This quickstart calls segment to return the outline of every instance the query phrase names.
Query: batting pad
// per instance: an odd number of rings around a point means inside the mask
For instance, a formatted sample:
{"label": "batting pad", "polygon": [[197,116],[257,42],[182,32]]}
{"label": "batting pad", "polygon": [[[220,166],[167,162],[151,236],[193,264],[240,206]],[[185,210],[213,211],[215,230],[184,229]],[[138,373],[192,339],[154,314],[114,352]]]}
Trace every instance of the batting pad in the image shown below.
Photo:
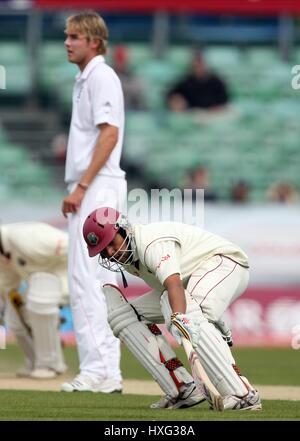
{"label": "batting pad", "polygon": [[192,343],[197,354],[205,370],[211,381],[222,396],[233,395],[240,397],[242,397],[248,393],[248,391],[244,383],[234,369],[231,361],[228,356],[228,348],[227,344],[223,339],[220,333],[213,324],[207,321],[200,312],[202,316],[199,320],[192,319],[195,325],[195,331],[192,335]]}
{"label": "batting pad", "polygon": [[28,311],[28,317],[32,332],[35,356],[35,369],[44,368],[49,368],[59,372],[64,371],[66,367],[64,361],[59,331],[59,313],[53,314],[43,314]]}
{"label": "batting pad", "polygon": [[59,305],[62,299],[62,288],[60,279],[56,275],[49,273],[37,272],[30,275],[28,279],[27,300],[27,306],[28,310],[36,313],[45,314],[56,314],[59,310]]}
{"label": "batting pad", "polygon": [[24,306],[16,308],[9,300],[6,305],[5,316],[5,320],[8,327],[15,336],[20,347],[25,357],[26,363],[32,369],[34,365],[34,361],[35,357],[34,352],[33,340],[32,336],[30,332],[29,326],[25,312],[26,311]]}
{"label": "batting pad", "polygon": [[138,317],[133,308],[126,300],[121,292],[116,286],[109,285],[104,285],[103,289],[106,299],[108,314],[108,320],[114,335],[122,340],[128,348],[160,386],[165,393],[173,397],[178,397],[178,388],[184,383],[191,383],[193,379],[176,357],[176,355],[166,340],[161,334],[158,328],[154,324],[148,326],[145,322],[139,321]]}
{"label": "batting pad", "polygon": [[[201,308],[195,302],[191,302],[187,291],[185,291],[187,304],[187,316],[190,321],[189,326],[191,330],[192,344],[206,373],[213,384],[220,394],[224,397],[228,395],[235,395],[241,397],[247,394],[248,390],[243,382],[232,366],[233,358],[227,344],[223,339],[219,330],[211,323],[207,319],[203,314]],[[171,308],[169,304],[167,290],[161,295],[161,305],[163,314],[167,322],[170,316]]]}

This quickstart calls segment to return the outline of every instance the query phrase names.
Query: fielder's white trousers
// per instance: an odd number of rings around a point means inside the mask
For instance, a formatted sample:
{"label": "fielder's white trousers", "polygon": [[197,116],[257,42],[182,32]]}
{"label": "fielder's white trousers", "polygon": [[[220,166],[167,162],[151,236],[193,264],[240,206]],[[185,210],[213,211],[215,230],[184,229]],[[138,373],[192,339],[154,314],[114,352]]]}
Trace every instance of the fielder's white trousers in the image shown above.
{"label": "fielder's white trousers", "polygon": [[[199,305],[205,317],[210,321],[215,322],[219,320],[223,314],[233,301],[243,294],[248,284],[249,278],[249,270],[228,257],[221,255],[216,255],[202,262],[194,273],[189,278],[186,289],[187,311],[191,310],[195,310],[194,305]],[[155,323],[164,323],[164,318],[161,311],[160,302],[161,293],[157,291],[152,291],[135,299],[131,302],[139,314],[146,318],[146,319]]]}
{"label": "fielder's white trousers", "polygon": [[[113,378],[117,381],[121,381],[120,362],[120,344],[118,339],[114,337],[107,321],[107,315],[105,299],[102,289],[103,284],[108,283],[116,284],[116,274],[99,266],[97,257],[89,258],[87,247],[82,232],[84,222],[89,213],[102,206],[108,206],[122,211],[127,195],[127,184],[125,179],[98,175],[87,190],[79,211],[75,214],[68,214],[69,226],[69,249],[68,272],[70,300],[80,365],[80,373],[95,379]],[[77,183],[67,186],[70,193],[76,187]]]}

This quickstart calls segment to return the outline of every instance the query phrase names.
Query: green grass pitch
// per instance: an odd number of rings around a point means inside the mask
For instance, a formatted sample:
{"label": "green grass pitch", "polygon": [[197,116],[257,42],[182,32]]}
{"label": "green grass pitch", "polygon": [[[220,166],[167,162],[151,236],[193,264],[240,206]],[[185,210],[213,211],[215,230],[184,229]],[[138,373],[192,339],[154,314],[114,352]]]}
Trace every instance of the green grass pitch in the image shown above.
{"label": "green grass pitch", "polygon": [[[219,413],[210,411],[206,403],[200,405],[193,408],[173,411],[149,409],[149,405],[158,399],[158,396],[80,393],[74,394],[69,394],[57,392],[22,391],[14,390],[0,390],[0,420],[41,420],[48,421],[69,420],[130,421],[198,421],[221,420],[300,420],[300,401],[283,401],[263,400],[263,412],[227,412]],[[299,351],[288,349],[259,349],[242,348],[234,350],[234,354],[241,369],[255,384],[300,386],[299,366]],[[150,379],[150,377],[125,348],[122,348],[122,372],[125,379]],[[0,351],[0,375],[14,370],[22,363],[22,357],[16,345],[11,345],[5,350]],[[77,357],[75,348],[68,346],[65,350],[67,362],[70,367],[70,379],[77,370]],[[182,351],[178,349],[179,357],[184,358]]]}
{"label": "green grass pitch", "polygon": [[260,412],[226,412],[218,413],[209,410],[206,404],[187,409],[174,411],[149,409],[149,405],[158,397],[137,395],[95,394],[91,393],[65,394],[57,392],[13,391],[6,391],[0,390],[1,420],[28,420],[35,421],[42,420],[46,421],[71,420],[124,421],[178,421],[243,420],[253,421],[258,420],[294,420],[300,418],[300,402],[276,401],[267,400],[263,402],[264,410]]}

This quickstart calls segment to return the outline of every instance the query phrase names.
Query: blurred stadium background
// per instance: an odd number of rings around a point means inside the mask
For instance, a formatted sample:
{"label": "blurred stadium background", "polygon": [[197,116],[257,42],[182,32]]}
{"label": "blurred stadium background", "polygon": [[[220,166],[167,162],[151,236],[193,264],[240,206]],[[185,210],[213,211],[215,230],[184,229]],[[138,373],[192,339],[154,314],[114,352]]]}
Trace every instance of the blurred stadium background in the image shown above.
{"label": "blurred stadium background", "polygon": [[[64,21],[70,13],[83,7],[94,7],[104,16],[110,31],[110,51],[108,62],[113,62],[114,49],[124,47],[129,58],[130,73],[140,88],[140,104],[128,105],[126,113],[126,131],[123,166],[127,173],[129,188],[171,188],[183,186],[189,169],[201,165],[210,172],[210,188],[217,196],[217,201],[205,203],[205,227],[226,236],[241,245],[249,254],[252,270],[250,287],[244,296],[233,305],[228,314],[237,344],[300,346],[300,212],[298,194],[300,190],[300,91],[292,87],[292,67],[300,62],[300,1],[242,0],[223,0],[173,2],[168,0],[149,0],[141,2],[127,0],[0,0],[0,64],[6,69],[6,88],[0,91],[0,217],[3,222],[38,219],[66,228],[59,208],[65,191],[63,180],[65,146],[70,118],[72,89],[77,67],[67,62],[64,46]],[[167,109],[165,95],[174,82],[186,72],[194,48],[201,48],[207,62],[228,84],[231,97],[231,110],[212,118],[193,112],[172,112]],[[288,184],[291,194],[270,202],[268,191],[276,184]],[[244,201],[232,200],[232,187],[241,180],[246,183],[249,193]],[[127,296],[133,295],[146,288],[133,281]],[[71,321],[67,307],[63,312],[68,320],[62,329],[69,336]]]}

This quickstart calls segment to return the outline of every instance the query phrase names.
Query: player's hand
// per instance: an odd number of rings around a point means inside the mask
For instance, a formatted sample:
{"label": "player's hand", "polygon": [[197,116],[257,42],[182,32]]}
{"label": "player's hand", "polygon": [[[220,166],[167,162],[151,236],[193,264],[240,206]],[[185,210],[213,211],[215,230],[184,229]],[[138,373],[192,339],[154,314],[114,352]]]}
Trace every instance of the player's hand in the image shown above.
{"label": "player's hand", "polygon": [[65,198],[63,201],[62,206],[62,212],[65,218],[66,216],[67,218],[67,213],[73,213],[77,212],[80,207],[80,206],[85,194],[85,190],[84,190],[80,187],[77,186],[75,190],[67,196]]}
{"label": "player's hand", "polygon": [[12,304],[18,308],[19,308],[24,305],[24,300],[22,296],[19,292],[18,290],[13,289],[9,292],[8,296],[11,303]]}
{"label": "player's hand", "polygon": [[231,347],[233,346],[233,342],[232,335],[231,331],[227,324],[221,319],[219,320],[220,321],[214,322],[215,327],[219,330],[225,342]]}
{"label": "player's hand", "polygon": [[181,345],[182,341],[182,337],[184,337],[191,341],[192,341],[193,325],[192,323],[186,314],[180,313],[176,312],[178,313],[173,313],[171,316],[171,322],[170,331],[173,336],[177,342]]}

